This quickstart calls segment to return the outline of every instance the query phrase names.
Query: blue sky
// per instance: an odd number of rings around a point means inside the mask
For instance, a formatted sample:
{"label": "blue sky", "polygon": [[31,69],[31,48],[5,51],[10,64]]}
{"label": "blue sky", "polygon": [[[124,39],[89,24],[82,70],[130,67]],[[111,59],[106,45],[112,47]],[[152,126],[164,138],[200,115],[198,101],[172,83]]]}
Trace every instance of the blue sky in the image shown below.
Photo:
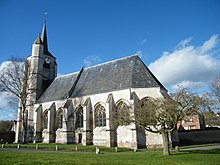
{"label": "blue sky", "polygon": [[2,64],[12,56],[20,56],[25,57],[31,54],[31,45],[42,29],[45,11],[47,11],[47,29],[49,48],[50,52],[57,58],[58,68],[58,74],[65,74],[77,71],[83,66],[87,66],[127,56],[138,53],[145,63],[165,86],[171,91],[179,84],[200,91],[208,89],[208,84],[220,71],[220,46],[219,42],[220,28],[220,1],[216,0],[159,0],[79,0],[65,1],[55,0],[51,1],[47,0],[39,0],[35,1],[25,0],[18,1],[12,0],[0,0],[0,34],[1,38],[0,55],[0,63]]}

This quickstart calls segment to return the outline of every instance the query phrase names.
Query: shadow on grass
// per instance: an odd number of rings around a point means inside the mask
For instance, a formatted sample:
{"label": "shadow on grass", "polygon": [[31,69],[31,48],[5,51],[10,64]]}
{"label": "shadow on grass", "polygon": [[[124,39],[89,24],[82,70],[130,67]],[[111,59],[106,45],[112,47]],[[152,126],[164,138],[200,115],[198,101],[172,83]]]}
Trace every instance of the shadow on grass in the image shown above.
{"label": "shadow on grass", "polygon": [[193,153],[206,154],[220,154],[220,149],[213,149],[209,150],[197,150],[189,151],[187,152]]}
{"label": "shadow on grass", "polygon": [[204,150],[198,150],[184,151],[180,151],[179,153],[177,152],[172,155],[190,154],[220,154],[220,150],[218,147],[218,149]]}

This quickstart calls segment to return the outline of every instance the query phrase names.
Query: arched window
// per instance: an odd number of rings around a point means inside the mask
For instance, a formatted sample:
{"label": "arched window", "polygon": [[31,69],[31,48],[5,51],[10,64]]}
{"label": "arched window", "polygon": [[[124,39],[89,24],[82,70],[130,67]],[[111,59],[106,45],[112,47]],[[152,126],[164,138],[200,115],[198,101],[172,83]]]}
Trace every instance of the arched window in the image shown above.
{"label": "arched window", "polygon": [[62,109],[60,109],[57,114],[57,129],[62,128],[63,120],[63,114]]}
{"label": "arched window", "polygon": [[47,129],[48,127],[48,111],[46,110],[43,114],[43,129]]}
{"label": "arched window", "polygon": [[83,109],[81,106],[77,109],[76,114],[76,128],[82,128],[83,126]]}
{"label": "arched window", "polygon": [[130,121],[130,112],[129,107],[124,101],[120,101],[116,106],[116,116],[117,120],[116,118],[118,124],[121,125],[127,125]]}
{"label": "arched window", "polygon": [[100,104],[97,106],[96,105],[95,112],[95,119],[96,119],[95,123],[96,127],[106,126],[106,112],[104,107]]}

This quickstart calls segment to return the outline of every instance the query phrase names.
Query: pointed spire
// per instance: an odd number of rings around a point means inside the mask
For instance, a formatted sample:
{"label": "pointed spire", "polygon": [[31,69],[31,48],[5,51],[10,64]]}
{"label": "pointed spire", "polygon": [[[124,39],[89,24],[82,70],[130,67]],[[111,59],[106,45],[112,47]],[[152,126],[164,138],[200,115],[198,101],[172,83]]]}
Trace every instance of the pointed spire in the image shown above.
{"label": "pointed spire", "polygon": [[46,18],[47,12],[45,12],[45,21],[44,22],[42,31],[41,36],[42,43],[44,47],[43,53],[56,59],[49,51],[48,48],[47,36],[46,27]]}
{"label": "pointed spire", "polygon": [[41,36],[42,42],[44,46],[44,53],[47,54],[49,53],[48,48],[47,38],[46,27],[46,20],[45,20],[42,31]]}

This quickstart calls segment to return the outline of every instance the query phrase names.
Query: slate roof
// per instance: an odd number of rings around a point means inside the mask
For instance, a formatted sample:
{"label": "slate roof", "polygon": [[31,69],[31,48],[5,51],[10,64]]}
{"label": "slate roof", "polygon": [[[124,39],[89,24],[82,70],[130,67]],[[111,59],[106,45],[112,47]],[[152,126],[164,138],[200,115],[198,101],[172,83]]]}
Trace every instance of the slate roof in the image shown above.
{"label": "slate roof", "polygon": [[72,98],[82,96],[108,92],[130,88],[141,88],[160,87],[166,90],[164,87],[156,78],[137,55],[127,57],[123,58],[112,61],[87,68],[83,68],[80,72],[75,73],[65,76],[56,78],[40,98],[37,102],[44,102],[56,100],[60,100],[68,97]]}
{"label": "slate roof", "polygon": [[71,89],[74,83],[77,78],[78,73],[73,73],[64,76],[55,78],[51,84],[42,95],[37,101],[37,103],[46,102],[57,100],[59,100],[64,99],[68,97],[69,91],[71,91]]}

